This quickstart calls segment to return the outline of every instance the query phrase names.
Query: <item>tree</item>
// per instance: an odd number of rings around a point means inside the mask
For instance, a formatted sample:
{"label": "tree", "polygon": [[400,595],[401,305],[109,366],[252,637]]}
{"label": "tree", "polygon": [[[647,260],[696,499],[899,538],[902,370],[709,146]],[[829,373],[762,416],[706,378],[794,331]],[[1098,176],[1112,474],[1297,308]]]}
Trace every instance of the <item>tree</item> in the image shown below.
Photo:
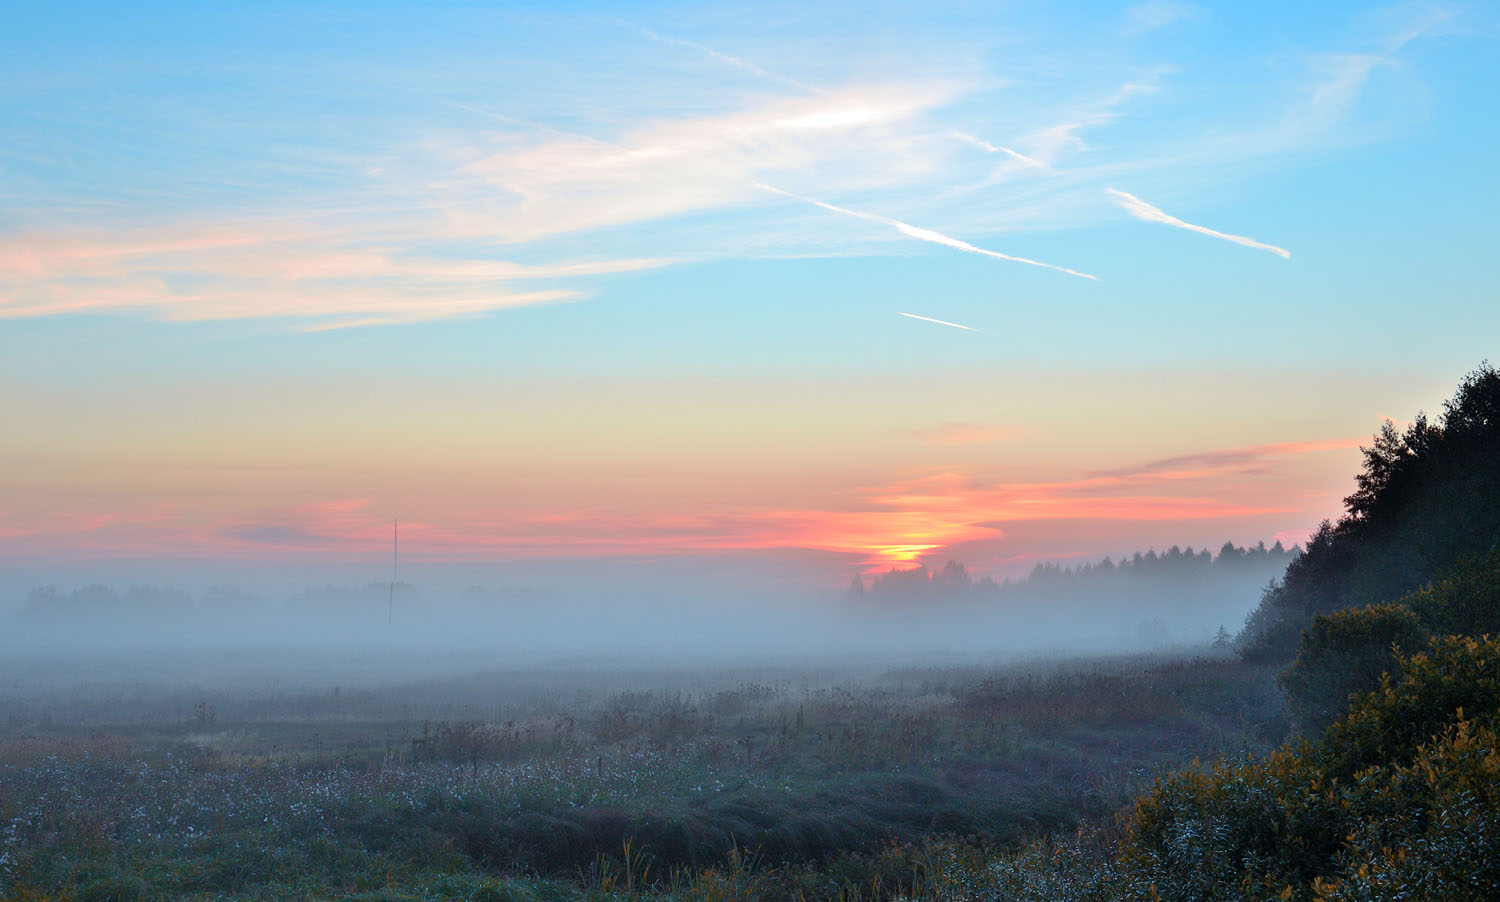
{"label": "tree", "polygon": [[1242,646],[1247,657],[1262,660],[1288,660],[1296,651],[1297,636],[1316,615],[1396,599],[1453,569],[1462,560],[1483,555],[1500,542],[1500,373],[1486,361],[1463,379],[1436,424],[1420,414],[1402,431],[1386,420],[1370,446],[1362,448],[1364,460],[1355,491],[1345,499],[1345,514],[1335,523],[1325,522],[1289,568],[1282,583],[1263,597],[1261,605],[1250,619]]}

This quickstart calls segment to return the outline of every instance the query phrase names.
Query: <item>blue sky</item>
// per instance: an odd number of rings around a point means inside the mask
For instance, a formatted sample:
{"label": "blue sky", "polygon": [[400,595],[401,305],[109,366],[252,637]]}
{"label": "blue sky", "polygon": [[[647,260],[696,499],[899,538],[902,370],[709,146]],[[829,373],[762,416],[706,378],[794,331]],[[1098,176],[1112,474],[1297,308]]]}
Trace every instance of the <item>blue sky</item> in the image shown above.
{"label": "blue sky", "polygon": [[[224,554],[245,522],[303,520],[358,498],[370,521],[320,522],[356,547],[381,519],[428,498],[433,554],[471,545],[498,557],[519,553],[484,514],[501,496],[467,495],[429,474],[483,471],[456,447],[509,441],[534,474],[521,518],[531,523],[690,518],[714,552],[741,547],[710,520],[788,523],[786,512],[890,505],[861,491],[920,473],[964,473],[965,485],[1071,484],[1088,473],[1223,447],[1322,448],[1436,404],[1500,336],[1494,247],[1497,15],[1486,4],[1142,4],[703,5],[35,5],[13,12],[0,43],[0,370],[19,437],[0,445],[12,481],[0,533],[63,558],[132,552],[146,537],[177,554]],[[1335,511],[1357,457],[1349,442],[1335,462],[1271,453],[1290,467],[1279,503],[1248,507],[1211,473],[1199,488],[1223,516],[1161,523],[1159,512],[1084,540],[983,551],[996,568],[1048,554],[1116,553],[1170,537],[1295,535]],[[783,545],[860,559],[860,548],[925,544],[940,557],[985,518],[965,500],[965,515],[917,543],[841,523],[837,542],[790,529]],[[653,467],[701,472],[703,484],[645,502],[635,489]],[[394,457],[360,443],[417,430],[429,440]],[[778,486],[774,512],[724,487],[746,481]],[[911,440],[951,426],[983,438],[934,448]],[[249,444],[281,462],[278,476],[244,469]],[[746,435],[806,452],[771,465]],[[917,502],[902,494],[900,531],[922,533]],[[113,524],[80,545],[77,522]],[[368,471],[367,485],[313,473]],[[783,547],[758,530],[745,548]],[[167,475],[202,468],[191,489]],[[608,437],[576,426],[612,422]],[[347,422],[346,440],[318,430]]]}

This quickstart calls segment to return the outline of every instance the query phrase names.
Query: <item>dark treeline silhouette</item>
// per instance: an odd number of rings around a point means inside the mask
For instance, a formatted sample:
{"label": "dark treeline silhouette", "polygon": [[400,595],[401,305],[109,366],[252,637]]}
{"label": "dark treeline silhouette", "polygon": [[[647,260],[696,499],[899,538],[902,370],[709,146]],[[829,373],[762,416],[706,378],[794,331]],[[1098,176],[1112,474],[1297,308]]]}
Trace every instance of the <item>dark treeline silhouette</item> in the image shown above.
{"label": "dark treeline silhouette", "polygon": [[1028,891],[1057,885],[1029,874],[1021,887],[993,887],[990,897],[1021,899],[1284,899],[1331,900],[1493,898],[1500,883],[1500,795],[1495,750],[1500,743],[1500,617],[1500,373],[1485,363],[1465,378],[1435,425],[1421,415],[1402,431],[1389,421],[1364,452],[1365,463],[1338,523],[1325,522],[1281,583],[1270,588],[1248,622],[1237,666],[1269,672],[1296,654],[1278,679],[1300,738],[1267,755],[1169,774],[1137,801],[1112,834],[1043,848],[1042,868],[1066,872],[1069,893]]}
{"label": "dark treeline silhouette", "polygon": [[1267,584],[1281,575],[1301,551],[1295,545],[1288,550],[1279,541],[1268,548],[1263,542],[1244,548],[1227,541],[1217,553],[1174,546],[1164,552],[1138,552],[1117,562],[1111,558],[1068,567],[1055,562],[1039,563],[1021,580],[974,579],[962,562],[950,561],[935,570],[924,566],[903,570],[893,569],[866,582],[856,575],[846,594],[849,599],[903,605],[915,602],[946,604],[964,603],[1036,609],[1137,611],[1150,624],[1156,617],[1175,627],[1233,613],[1235,624]]}
{"label": "dark treeline silhouette", "polygon": [[1453,569],[1460,561],[1485,555],[1500,543],[1500,371],[1485,361],[1465,377],[1435,423],[1421,413],[1402,430],[1388,420],[1369,447],[1362,448],[1365,459],[1355,492],[1345,499],[1345,514],[1335,522],[1324,521],[1302,555],[1289,565],[1283,581],[1270,589],[1248,621],[1241,641],[1246,655],[1255,660],[1287,661],[1295,654],[1299,637],[1316,615],[1398,598]]}
{"label": "dark treeline silhouette", "polygon": [[695,641],[723,640],[726,624],[735,623],[733,646],[769,650],[817,647],[794,640],[836,630],[844,648],[1015,650],[1026,648],[1141,649],[1208,640],[1217,628],[1239,624],[1271,580],[1283,572],[1299,550],[1260,544],[1245,549],[1226,542],[1217,554],[1178,547],[1076,565],[1038,564],[1024,580],[975,579],[962,564],[952,560],[939,569],[896,570],[849,587],[856,605],[794,605],[790,599],[760,598],[744,604],[681,604],[621,589],[592,596],[557,596],[540,589],[472,587],[461,592],[429,592],[405,582],[309,588],[290,595],[261,597],[227,585],[196,592],[139,585],[120,590],[97,584],[71,590],[35,588],[8,620],[23,632],[56,640],[111,644],[148,641],[224,644],[408,639],[420,634],[433,641],[494,641],[536,649],[575,650],[628,648],[651,639],[653,649],[690,635]]}

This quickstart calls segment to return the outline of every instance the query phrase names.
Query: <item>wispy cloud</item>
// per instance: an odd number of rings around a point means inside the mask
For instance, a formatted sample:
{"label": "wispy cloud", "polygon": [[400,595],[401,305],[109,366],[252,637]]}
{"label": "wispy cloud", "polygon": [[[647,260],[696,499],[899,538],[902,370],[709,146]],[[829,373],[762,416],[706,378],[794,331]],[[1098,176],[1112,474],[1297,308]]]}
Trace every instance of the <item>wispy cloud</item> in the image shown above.
{"label": "wispy cloud", "polygon": [[[410,172],[382,172],[363,185],[365,193],[296,215],[246,212],[213,220],[119,228],[90,227],[0,234],[0,319],[105,311],[140,311],[169,320],[280,317],[309,321],[312,330],[398,324],[590,297],[593,278],[668,266],[679,257],[636,253],[638,241],[612,259],[547,259],[546,239],[751,205],[760,195],[752,181],[760,176],[811,175],[836,190],[860,190],[902,182],[929,165],[913,152],[868,153],[871,145],[902,146],[913,119],[947,101],[952,88],[907,85],[853,86],[832,95],[756,98],[734,111],[631,123],[605,140],[465,104],[448,104],[521,130],[498,135],[482,133],[470,149],[448,149]],[[816,239],[800,241],[799,251],[823,250]],[[525,244],[524,255],[540,263],[505,259]],[[734,254],[750,246],[741,233]],[[522,291],[522,282],[552,283]]]}
{"label": "wispy cloud", "polygon": [[1148,0],[1130,7],[1126,10],[1127,30],[1138,33],[1160,29],[1197,14],[1197,8],[1191,4],[1178,2],[1171,0]]}
{"label": "wispy cloud", "polygon": [[[1437,4],[1383,12],[1350,51],[1310,55],[1316,78],[1267,85],[1235,127],[1207,140],[1191,96],[1164,90],[1171,65],[1124,62],[1104,81],[1010,84],[1002,72],[959,63],[939,68],[860,57],[798,59],[794,73],[814,73],[821,85],[761,64],[750,34],[729,37],[736,52],[634,25],[627,49],[662,64],[637,80],[606,74],[618,94],[604,100],[530,84],[514,116],[484,108],[495,100],[456,82],[443,85],[431,110],[402,123],[408,143],[375,140],[355,118],[351,134],[370,144],[317,149],[341,159],[312,177],[273,183],[267,197],[241,190],[227,206],[201,205],[195,218],[158,222],[136,240],[96,221],[40,235],[27,221],[56,223],[77,199],[49,197],[34,215],[7,209],[8,234],[0,234],[0,318],[133,309],[168,320],[266,316],[295,318],[316,329],[399,323],[591,297],[603,275],[656,268],[687,260],[876,254],[888,252],[893,241],[873,230],[829,229],[821,217],[758,202],[766,189],[831,212],[887,226],[902,237],[1096,280],[1086,271],[987,249],[952,236],[1095,225],[1110,212],[1097,196],[1109,183],[1172,167],[1176,186],[1234,170],[1226,162],[1369,138],[1349,114],[1376,72],[1395,67],[1403,46],[1455,28],[1456,14]],[[1284,248],[1186,222],[1112,187],[1109,195],[1131,215],[1289,257]],[[1165,27],[1194,12],[1188,3],[1154,0],[1128,7],[1125,17],[1144,29]],[[1091,134],[1121,123],[1150,94],[1157,127],[1094,142]],[[764,82],[747,91],[742,79],[706,77],[700,58]],[[854,209],[811,198],[870,198]],[[593,260],[577,260],[578,239],[587,232]],[[693,79],[691,102],[681,101],[685,79]],[[942,223],[943,232],[910,224]]]}
{"label": "wispy cloud", "polygon": [[[828,189],[863,190],[907,182],[929,171],[931,163],[909,139],[913,121],[950,100],[952,86],[907,84],[851,86],[832,96],[760,98],[735,112],[681,117],[643,123],[606,142],[591,138],[555,138],[502,147],[466,163],[462,171],[479,181],[470,190],[498,189],[518,201],[468,215],[473,230],[505,242],[528,242],[552,236],[744,206],[756,196],[756,181],[781,178],[813,179]],[[884,153],[871,154],[870,146],[885,146]]]}
{"label": "wispy cloud", "polygon": [[1373,72],[1379,67],[1392,64],[1390,60],[1380,55],[1365,53],[1326,53],[1315,56],[1313,62],[1320,74],[1319,80],[1312,88],[1310,99],[1314,108],[1327,111],[1342,112],[1352,103]]}
{"label": "wispy cloud", "polygon": [[1112,188],[1105,188],[1106,192],[1113,197],[1118,204],[1140,220],[1151,222],[1155,222],[1195,232],[1244,246],[1267,251],[1288,260],[1291,255],[1286,249],[1257,241],[1248,237],[1231,234],[1187,222],[1169,214],[1129,193]]}
{"label": "wispy cloud", "polygon": [[762,190],[814,205],[823,209],[844,215],[890,226],[910,238],[996,259],[1025,264],[1056,271],[1082,278],[1097,281],[1097,277],[1074,269],[982,248],[933,230],[911,225],[889,217],[842,207],[807,197],[757,182],[756,186]]}
{"label": "wispy cloud", "polygon": [[[1345,122],[1361,97],[1368,92],[1367,86],[1375,73],[1384,69],[1395,70],[1400,68],[1398,53],[1415,41],[1451,33],[1459,28],[1460,16],[1452,7],[1431,3],[1409,4],[1399,3],[1366,14],[1366,37],[1360,49],[1310,53],[1307,58],[1313,77],[1305,87],[1305,102],[1293,111],[1305,130],[1332,129]],[[1386,116],[1395,111],[1385,110]]]}
{"label": "wispy cloud", "polygon": [[1466,11],[1448,4],[1431,2],[1399,3],[1378,10],[1376,18],[1380,32],[1376,42],[1380,52],[1387,55],[1396,53],[1409,43],[1418,39],[1452,34],[1460,31]]}
{"label": "wispy cloud", "polygon": [[1093,472],[1092,476],[1108,478],[1139,477],[1151,474],[1186,470],[1196,472],[1257,465],[1269,458],[1358,448],[1364,439],[1348,438],[1344,439],[1317,440],[1277,443],[1222,449],[1158,459],[1131,467]]}
{"label": "wispy cloud", "polygon": [[255,519],[222,524],[217,531],[220,537],[227,540],[288,549],[319,548],[339,545],[357,548],[369,547],[389,538],[388,522],[371,511],[371,498],[351,498],[303,505],[280,511],[267,512]]}
{"label": "wispy cloud", "polygon": [[[738,57],[730,55],[698,42],[666,35],[635,25],[627,26],[658,42],[693,49],[727,65],[743,70],[766,80],[795,88],[808,93],[829,97],[837,97],[837,92],[811,83],[774,73]],[[981,149],[988,153],[1005,155],[1013,161],[1028,167],[1048,168],[1047,164],[1008,147],[996,144],[957,129],[947,129],[946,134],[954,140]]]}
{"label": "wispy cloud", "polygon": [[0,319],[45,316],[63,313],[144,310],[173,321],[270,317],[317,321],[313,329],[414,322],[515,307],[581,299],[589,293],[573,284],[520,291],[517,284],[543,282],[567,283],[603,275],[634,272],[669,265],[666,259],[571,260],[547,264],[525,264],[498,259],[442,258],[384,246],[339,232],[304,227],[280,230],[246,226],[206,231],[188,229],[112,237],[79,233],[19,235],[0,241]]}
{"label": "wispy cloud", "polygon": [[815,94],[830,94],[825,89],[809,83],[774,73],[741,58],[724,53],[697,42],[667,35],[636,25],[625,23],[630,28],[657,42],[693,49],[729,66],[739,69],[765,79]]}
{"label": "wispy cloud", "polygon": [[[402,522],[403,549],[430,559],[454,559],[685,554],[772,549],[803,549],[857,555],[872,567],[907,562],[958,544],[999,540],[1016,524],[1043,521],[1181,522],[1255,520],[1289,512],[1310,523],[1317,519],[1304,499],[1266,500],[1264,477],[1245,478],[1244,468],[1266,466],[1316,452],[1353,449],[1353,440],[1325,440],[1220,449],[1150,461],[1135,467],[1043,481],[996,479],[952,467],[917,471],[846,489],[813,504],[729,504],[716,507],[608,507],[519,511],[500,519],[468,508],[428,510]],[[23,528],[14,517],[3,518],[0,527],[10,549],[65,549],[139,553],[149,556],[189,551],[248,555],[365,553],[389,547],[390,520],[370,498],[338,500],[229,513],[200,505],[191,513],[169,508],[28,518]],[[1024,432],[1014,427],[950,424],[909,434],[936,445],[976,444],[1016,437]],[[1312,511],[1326,507],[1321,498]]]}
{"label": "wispy cloud", "polygon": [[904,312],[898,312],[898,315],[909,318],[967,331],[974,332],[980,331],[972,327],[952,322],[920,315]]}
{"label": "wispy cloud", "polygon": [[[1144,80],[1127,83],[1084,115],[1082,119],[1039,131],[1030,136],[1048,157],[1055,157],[1061,149],[1060,145],[1082,148],[1084,143],[1073,132],[1087,127],[1106,123],[1116,118],[1115,108],[1135,94],[1156,91],[1156,80],[1167,70],[1159,66],[1148,73]],[[701,43],[663,34],[634,25],[627,26],[657,42],[693,49],[727,65],[753,74],[766,80],[795,88],[804,92],[836,99],[840,92],[772,72],[738,57],[720,51]],[[1013,168],[1051,170],[1051,163],[1007,146],[995,143],[956,128],[949,128],[941,133],[960,143],[980,149],[987,153],[1003,155]],[[1168,15],[1167,8],[1175,5],[1158,0],[1145,6],[1162,6],[1162,10],[1141,12],[1144,17]]]}

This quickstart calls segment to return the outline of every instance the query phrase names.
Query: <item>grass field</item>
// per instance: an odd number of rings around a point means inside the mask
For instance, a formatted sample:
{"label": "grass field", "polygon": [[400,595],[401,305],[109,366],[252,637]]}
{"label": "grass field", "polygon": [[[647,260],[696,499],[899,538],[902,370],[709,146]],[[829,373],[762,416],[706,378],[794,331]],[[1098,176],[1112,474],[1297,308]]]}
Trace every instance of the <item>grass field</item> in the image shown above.
{"label": "grass field", "polygon": [[258,898],[468,899],[742,895],[881,898],[920,889],[923,866],[935,848],[1002,849],[1116,810],[1158,773],[1196,758],[1264,751],[1285,729],[1270,674],[1224,658],[1161,657],[1046,664],[788,666],[760,669],[538,668],[379,686],[273,687],[222,684],[210,690],[179,683],[28,687],[12,679],[0,704],[0,887],[13,899]]}

